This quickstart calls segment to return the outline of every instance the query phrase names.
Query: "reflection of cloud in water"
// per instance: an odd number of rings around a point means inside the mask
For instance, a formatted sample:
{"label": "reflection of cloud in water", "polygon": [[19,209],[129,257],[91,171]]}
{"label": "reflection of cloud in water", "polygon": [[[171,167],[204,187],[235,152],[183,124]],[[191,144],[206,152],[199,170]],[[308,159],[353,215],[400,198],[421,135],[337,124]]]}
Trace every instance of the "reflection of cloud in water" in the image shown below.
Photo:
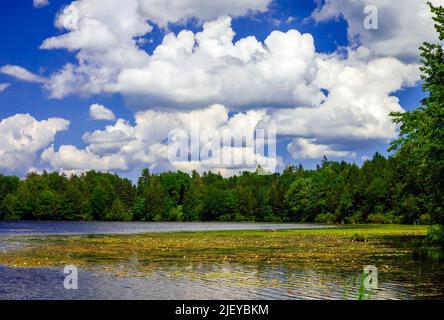
{"label": "reflection of cloud in water", "polygon": [[16,250],[27,247],[32,245],[28,238],[25,238],[25,239],[13,236],[0,236],[0,253],[10,251]]}

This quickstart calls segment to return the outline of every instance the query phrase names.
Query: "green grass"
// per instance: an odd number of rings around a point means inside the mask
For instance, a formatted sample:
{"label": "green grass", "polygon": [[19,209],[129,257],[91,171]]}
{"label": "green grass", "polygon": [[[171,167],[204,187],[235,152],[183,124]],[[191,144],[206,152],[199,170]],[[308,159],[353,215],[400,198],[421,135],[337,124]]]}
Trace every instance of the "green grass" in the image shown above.
{"label": "green grass", "polygon": [[[68,264],[74,264],[80,266],[99,266],[111,268],[116,265],[128,264],[147,271],[169,263],[179,265],[190,263],[213,263],[217,262],[294,265],[322,269],[334,268],[353,271],[360,270],[364,264],[383,264],[386,270],[395,271],[397,264],[389,262],[397,257],[409,253],[409,249],[394,246],[391,240],[415,237],[426,237],[428,227],[407,225],[360,225],[358,226],[342,226],[325,229],[307,229],[268,231],[225,231],[169,233],[156,233],[132,235],[59,236],[29,237],[30,246],[19,250],[0,254],[0,264],[18,267],[62,266]],[[351,241],[355,234],[365,238],[365,242]]]}

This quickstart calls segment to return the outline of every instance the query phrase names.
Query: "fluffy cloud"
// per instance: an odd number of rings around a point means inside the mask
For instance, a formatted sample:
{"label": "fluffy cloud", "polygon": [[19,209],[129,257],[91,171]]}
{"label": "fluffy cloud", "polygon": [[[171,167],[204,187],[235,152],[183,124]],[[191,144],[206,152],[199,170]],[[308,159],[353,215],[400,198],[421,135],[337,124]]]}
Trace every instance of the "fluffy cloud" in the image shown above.
{"label": "fluffy cloud", "polygon": [[[232,110],[247,110],[255,107],[280,108],[318,107],[326,101],[325,90],[331,91],[323,80],[327,64],[337,69],[340,63],[343,70],[356,70],[370,68],[370,64],[376,59],[362,59],[365,47],[353,52],[348,58],[326,57],[316,52],[312,36],[292,30],[285,33],[277,31],[272,32],[263,43],[252,37],[243,38],[233,44],[234,33],[230,17],[221,17],[214,21],[204,23],[202,31],[195,33],[185,30],[177,34],[167,34],[151,56],[136,45],[135,39],[149,29],[149,24],[128,23],[128,32],[117,32],[121,27],[111,28],[106,26],[112,24],[103,17],[100,28],[105,28],[101,42],[90,38],[92,33],[82,31],[83,25],[72,16],[70,20],[62,14],[58,20],[60,25],[68,26],[73,23],[72,31],[64,35],[46,40],[43,48],[63,48],[78,50],[79,65],[69,64],[53,75],[46,85],[53,97],[60,98],[73,93],[120,93],[129,98],[128,102],[144,108],[190,109],[221,102]],[[118,11],[122,16],[104,15],[113,21],[133,21],[128,18],[136,14],[138,7],[126,6]],[[397,85],[401,76],[386,74],[388,81],[394,78],[393,91],[382,88],[378,95],[382,97],[401,88]],[[411,72],[402,72],[401,82],[412,84]],[[350,89],[356,96],[365,91],[350,82]],[[387,67],[400,69],[400,62],[393,59],[388,61],[394,65]],[[416,66],[402,63],[402,68],[410,70]],[[321,9],[318,13],[319,19],[328,15],[322,13],[327,9]],[[360,79],[360,83],[374,80]],[[87,25],[93,22],[83,21]]]}
{"label": "fluffy cloud", "polygon": [[83,33],[82,27],[79,25],[85,20],[90,20],[108,26],[112,33],[134,37],[142,35],[151,30],[147,22],[156,24],[161,27],[166,27],[168,23],[183,23],[192,18],[201,21],[213,20],[221,16],[229,15],[232,16],[242,16],[256,12],[265,12],[272,0],[229,0],[214,2],[210,2],[206,0],[183,0],[179,1],[159,0],[126,0],[124,4],[121,0],[78,0],[63,8],[57,20],[57,27],[72,31],[79,31]]}
{"label": "fluffy cloud", "polygon": [[2,73],[16,78],[23,81],[37,83],[45,83],[46,79],[45,78],[32,73],[25,69],[19,66],[11,65],[6,65],[0,68],[0,73]]}
{"label": "fluffy cloud", "polygon": [[39,121],[28,114],[18,114],[0,121],[0,135],[2,138],[0,142],[0,169],[12,172],[22,172],[30,167],[35,159],[37,152],[45,148],[53,142],[57,133],[68,129],[69,121],[59,118],[52,118],[45,120]]}
{"label": "fluffy cloud", "polygon": [[7,89],[10,85],[9,83],[0,83],[0,92],[2,92]]}
{"label": "fluffy cloud", "polygon": [[[235,33],[231,26],[231,17],[223,16],[214,21],[204,23],[202,31],[195,33],[185,30],[177,34],[169,33],[151,55],[137,45],[139,39],[152,30],[149,22],[161,25],[170,22],[179,22],[192,16],[202,20],[211,19],[222,14],[242,15],[252,10],[265,11],[269,1],[245,1],[241,4],[231,1],[209,5],[197,0],[178,2],[131,0],[124,3],[117,0],[79,0],[64,8],[56,20],[56,26],[68,32],[44,41],[41,48],[48,49],[63,48],[77,52],[78,64],[68,64],[52,75],[45,85],[53,98],[62,98],[70,94],[85,94],[120,93],[127,97],[127,102],[140,108],[191,109],[220,102],[235,111],[260,107],[275,108],[314,108],[334,99],[325,96],[325,90],[330,91],[322,80],[326,64],[337,65],[337,60],[355,70],[364,68],[375,59],[368,56],[369,49],[364,46],[352,52],[347,60],[325,58],[315,50],[313,38],[310,34],[302,34],[295,30],[285,32],[274,31],[262,43],[253,37],[245,37],[233,44]],[[357,5],[341,6],[350,9],[352,13],[341,13],[334,2],[327,1],[313,16],[320,21],[342,14],[362,17],[362,6],[366,4]],[[380,0],[376,5],[382,12],[394,12],[398,5],[388,6],[384,1]],[[375,40],[360,39],[385,57],[389,52],[378,51]],[[383,87],[377,95],[387,103],[394,104]],[[381,16],[379,21],[390,20],[394,23],[392,30],[405,29],[403,25],[397,25],[393,19],[385,19]],[[410,38],[396,32],[392,33],[398,42]],[[352,85],[349,89],[357,97],[363,90]],[[416,19],[428,26],[432,19]],[[362,104],[374,103],[361,97]],[[398,75],[387,75],[389,79],[398,79]],[[171,11],[178,6],[184,10]],[[355,14],[358,6],[361,14]],[[391,59],[397,67],[399,62]],[[393,44],[390,48],[401,47]],[[100,39],[94,35],[101,34]],[[354,24],[350,22],[350,30]],[[351,35],[357,31],[350,31]]]}
{"label": "fluffy cloud", "polygon": [[[438,40],[434,28],[434,24],[431,18],[431,14],[426,1],[422,0],[396,1],[386,0],[326,0],[321,7],[312,14],[316,21],[323,21],[337,18],[341,16],[348,22],[348,36],[354,47],[359,46],[360,55],[389,56],[396,57],[405,61],[418,61],[418,48],[424,41],[435,42]],[[376,7],[378,14],[378,30],[365,30],[363,22],[366,16],[364,9],[367,5]],[[444,0],[433,0],[431,3],[443,5]]]}
{"label": "fluffy cloud", "polygon": [[[266,117],[265,111],[252,111],[244,113],[240,113],[230,117],[226,108],[221,105],[214,105],[201,110],[177,113],[149,111],[136,113],[136,126],[132,126],[126,121],[120,118],[113,126],[106,126],[104,130],[98,130],[84,134],[83,139],[87,146],[84,150],[73,146],[62,146],[57,151],[52,146],[42,153],[42,160],[48,163],[54,169],[70,172],[94,169],[104,171],[110,170],[121,171],[149,166],[153,169],[168,170],[210,170],[227,174],[238,172],[242,170],[255,170],[258,164],[266,164],[277,165],[282,163],[274,163],[274,158],[269,158],[263,153],[257,153],[254,148],[243,144],[240,138],[248,134],[253,135],[258,123]],[[169,156],[170,148],[167,140],[178,137],[178,129],[182,133],[186,133],[190,140],[194,129],[198,130],[197,142],[201,145],[188,149],[187,159],[171,159]],[[204,151],[212,141],[209,131],[218,133],[221,137],[225,135],[240,140],[240,145],[228,145],[205,157]],[[188,159],[192,154],[202,161],[197,161],[192,158]],[[246,162],[247,158],[252,161],[252,165]],[[220,161],[222,156],[228,161]],[[236,157],[240,157],[241,161],[235,161]]]}
{"label": "fluffy cloud", "polygon": [[[66,170],[97,169],[103,162],[102,170],[118,170],[148,166],[165,170],[211,170],[231,174],[247,168],[229,163],[224,165],[219,164],[213,165],[211,160],[225,154],[248,156],[254,153],[251,149],[233,146],[219,150],[219,153],[201,161],[169,161],[166,141],[170,133],[176,129],[183,129],[191,136],[191,123],[197,123],[201,131],[214,129],[220,132],[227,130],[232,137],[241,136],[258,128],[275,129],[279,137],[291,137],[292,141],[287,148],[290,154],[296,159],[319,159],[324,156],[337,157],[356,157],[356,151],[375,141],[385,141],[396,137],[397,127],[391,121],[388,114],[393,111],[403,111],[397,98],[390,95],[404,86],[412,86],[418,77],[417,66],[404,64],[393,58],[378,59],[367,63],[358,63],[345,60],[332,56],[318,56],[317,60],[318,70],[315,84],[327,90],[326,97],[319,106],[299,108],[270,108],[229,114],[228,108],[221,105],[214,105],[205,109],[183,112],[165,112],[152,110],[136,113],[135,126],[122,119],[102,130],[87,133],[82,137],[87,146],[83,151],[69,146],[56,151],[52,149],[45,153],[44,160],[50,163],[53,168]],[[81,164],[69,162],[78,155],[92,159]],[[200,136],[201,146],[208,142],[208,137]],[[282,165],[281,160],[276,158],[277,166]]]}
{"label": "fluffy cloud", "polygon": [[298,160],[303,159],[319,159],[325,156],[330,157],[355,157],[356,155],[354,152],[334,150],[332,146],[319,144],[316,143],[316,139],[309,139],[297,138],[287,146],[287,151],[291,154],[293,158]]}
{"label": "fluffy cloud", "polygon": [[126,120],[120,119],[112,126],[107,126],[104,131],[98,130],[92,133],[88,132],[83,135],[83,141],[89,145],[87,149],[93,153],[100,155],[116,153],[120,151],[122,147],[131,142],[135,139],[135,130]]}
{"label": "fluffy cloud", "polygon": [[[152,110],[136,113],[134,126],[122,119],[104,129],[86,133],[82,138],[88,146],[83,150],[70,146],[63,146],[57,151],[51,148],[44,152],[43,160],[49,163],[53,168],[67,171],[95,169],[110,170],[122,170],[147,166],[164,170],[211,170],[229,174],[236,173],[241,170],[252,169],[230,163],[213,165],[212,159],[228,153],[245,157],[254,154],[254,150],[237,146],[230,146],[202,161],[169,161],[166,141],[173,130],[181,129],[191,135],[191,123],[197,123],[202,131],[207,130],[228,131],[232,137],[241,136],[258,128],[275,129],[279,137],[291,137],[292,141],[286,148],[295,159],[319,159],[324,156],[339,157],[354,157],[359,149],[365,149],[368,144],[377,141],[386,141],[396,137],[397,129],[388,116],[391,111],[403,111],[398,99],[391,95],[403,87],[415,85],[419,70],[416,65],[403,63],[393,58],[383,58],[366,62],[342,59],[334,55],[330,56],[316,55],[317,71],[313,84],[326,90],[325,97],[319,105],[312,107],[284,108],[271,108],[232,113],[222,105],[213,105],[205,109],[190,111],[174,112],[156,111]],[[199,141],[203,146],[209,141],[208,137],[201,136]],[[89,159],[92,161],[72,162],[77,158]],[[281,165],[281,161],[277,157],[276,164]]]}
{"label": "fluffy cloud", "polygon": [[317,80],[317,84],[328,91],[328,95],[323,103],[313,108],[302,108],[271,110],[271,115],[267,125],[278,128],[278,133],[283,136],[315,138],[320,142],[329,144],[339,140],[345,143],[359,141],[363,143],[374,140],[386,140],[393,139],[397,134],[397,127],[392,122],[389,116],[390,112],[403,111],[398,98],[390,94],[406,86],[413,86],[418,78],[419,71],[417,66],[404,64],[393,58],[384,58],[365,63],[351,64],[347,61],[332,57],[326,57],[318,61],[319,69]]}
{"label": "fluffy cloud", "polygon": [[116,117],[112,111],[104,106],[99,104],[94,104],[90,106],[90,109],[89,114],[91,119],[98,120],[108,120],[110,121],[115,120]]}
{"label": "fluffy cloud", "polygon": [[[193,107],[215,103],[224,103],[232,108],[257,105],[280,106],[312,106],[320,103],[324,96],[313,83],[317,70],[315,49],[312,36],[293,30],[286,33],[275,31],[262,43],[251,37],[244,38],[233,44],[234,32],[231,26],[231,17],[221,17],[215,21],[204,23],[203,31],[195,34],[185,30],[176,35],[172,33],[166,35],[164,39],[151,56],[136,46],[132,37],[116,36],[115,31],[110,29],[101,31],[103,35],[101,42],[90,39],[92,32],[84,32],[85,36],[79,37],[76,30],[62,36],[46,40],[43,44],[43,48],[57,48],[80,49],[78,55],[79,65],[68,65],[52,76],[47,86],[53,97],[60,98],[71,93],[84,92],[95,94],[104,92],[121,93],[128,97],[135,97],[137,101],[143,101],[145,107]],[[140,34],[146,31],[141,27]],[[147,99],[140,99],[141,95]]]}
{"label": "fluffy cloud", "polygon": [[41,158],[44,161],[50,162],[53,167],[65,172],[67,167],[72,172],[83,171],[87,168],[89,170],[107,171],[111,170],[115,171],[120,170],[124,171],[128,169],[127,165],[124,159],[118,155],[102,156],[98,156],[86,150],[81,150],[74,146],[70,145],[62,145],[56,153],[53,146],[43,151]]}
{"label": "fluffy cloud", "polygon": [[33,0],[33,6],[36,8],[41,8],[46,6],[49,5],[49,0]]}
{"label": "fluffy cloud", "polygon": [[246,0],[242,1],[232,0],[216,2],[209,2],[205,0],[189,0],[179,1],[157,0],[78,0],[63,8],[56,20],[56,27],[68,32],[61,35],[50,38],[44,41],[41,47],[45,49],[58,49],[62,48],[74,51],[78,51],[77,56],[79,62],[77,66],[69,64],[51,77],[51,82],[46,85],[53,98],[61,98],[69,94],[82,91],[92,94],[115,91],[115,83],[122,69],[140,68],[147,67],[151,61],[148,54],[139,48],[137,44],[141,38],[152,30],[151,22],[163,27],[168,23],[182,23],[192,17],[201,21],[214,19],[222,15],[238,16],[254,12],[265,11],[270,0]]}
{"label": "fluffy cloud", "polygon": [[220,1],[194,0],[171,1],[163,0],[140,0],[139,4],[144,17],[160,26],[165,26],[169,23],[179,23],[184,22],[190,18],[195,18],[201,21],[205,21],[212,20],[224,15],[237,16],[242,16],[254,12],[265,12],[271,0],[230,0]]}
{"label": "fluffy cloud", "polygon": [[150,58],[149,64],[141,68],[125,68],[120,72],[114,90],[128,96],[144,95],[150,98],[152,106],[164,105],[171,106],[192,107],[214,103],[222,103],[234,108],[257,105],[278,106],[312,106],[320,103],[323,97],[313,82],[316,75],[315,50],[312,36],[308,34],[301,34],[294,29],[285,33],[277,31],[271,33],[262,44],[253,37],[244,38],[233,44],[234,31],[231,27],[231,17],[222,17],[215,21],[204,24],[203,31],[195,34],[189,31],[182,31],[178,35],[168,34]]}

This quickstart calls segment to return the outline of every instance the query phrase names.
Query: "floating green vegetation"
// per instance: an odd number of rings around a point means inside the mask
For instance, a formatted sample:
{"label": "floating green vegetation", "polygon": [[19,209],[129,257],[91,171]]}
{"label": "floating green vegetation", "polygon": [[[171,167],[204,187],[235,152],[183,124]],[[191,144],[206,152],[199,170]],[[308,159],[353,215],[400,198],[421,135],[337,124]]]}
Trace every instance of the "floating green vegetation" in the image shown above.
{"label": "floating green vegetation", "polygon": [[[251,263],[269,265],[303,266],[308,268],[325,269],[335,268],[345,271],[360,271],[365,264],[381,264],[386,271],[396,271],[396,263],[389,262],[412,251],[408,246],[394,246],[391,240],[396,239],[424,238],[428,232],[425,226],[399,225],[362,225],[360,226],[345,226],[323,229],[308,229],[286,230],[190,232],[176,233],[156,233],[133,235],[48,236],[30,237],[26,239],[27,245],[16,250],[0,253],[0,264],[17,267],[37,267],[62,266],[68,264],[74,264],[80,266],[98,266],[115,269],[117,265],[127,265],[139,271],[155,270],[156,266],[169,264],[180,265],[187,265],[187,263]],[[364,238],[365,242],[349,241],[356,234]]]}
{"label": "floating green vegetation", "polygon": [[365,236],[362,235],[358,233],[354,233],[351,240],[354,242],[365,242],[366,240]]}

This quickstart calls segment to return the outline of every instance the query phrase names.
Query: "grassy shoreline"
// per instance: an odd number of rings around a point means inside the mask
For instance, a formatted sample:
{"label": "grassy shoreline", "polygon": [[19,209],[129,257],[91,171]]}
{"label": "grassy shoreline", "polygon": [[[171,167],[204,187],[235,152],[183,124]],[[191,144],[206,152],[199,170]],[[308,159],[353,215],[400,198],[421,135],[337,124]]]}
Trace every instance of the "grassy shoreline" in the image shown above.
{"label": "grassy shoreline", "polygon": [[[55,267],[71,264],[79,266],[97,266],[108,267],[125,264],[142,269],[170,263],[175,264],[200,263],[245,263],[298,266],[322,269],[334,267],[345,270],[357,270],[367,263],[384,263],[386,270],[395,271],[396,263],[390,264],[391,259],[410,253],[410,248],[394,246],[391,240],[422,238],[427,234],[427,227],[410,225],[357,225],[323,229],[263,230],[219,231],[163,233],[151,233],[131,235],[41,236],[28,237],[26,247],[0,254],[0,264],[15,267]],[[365,241],[351,241],[355,238]]]}

